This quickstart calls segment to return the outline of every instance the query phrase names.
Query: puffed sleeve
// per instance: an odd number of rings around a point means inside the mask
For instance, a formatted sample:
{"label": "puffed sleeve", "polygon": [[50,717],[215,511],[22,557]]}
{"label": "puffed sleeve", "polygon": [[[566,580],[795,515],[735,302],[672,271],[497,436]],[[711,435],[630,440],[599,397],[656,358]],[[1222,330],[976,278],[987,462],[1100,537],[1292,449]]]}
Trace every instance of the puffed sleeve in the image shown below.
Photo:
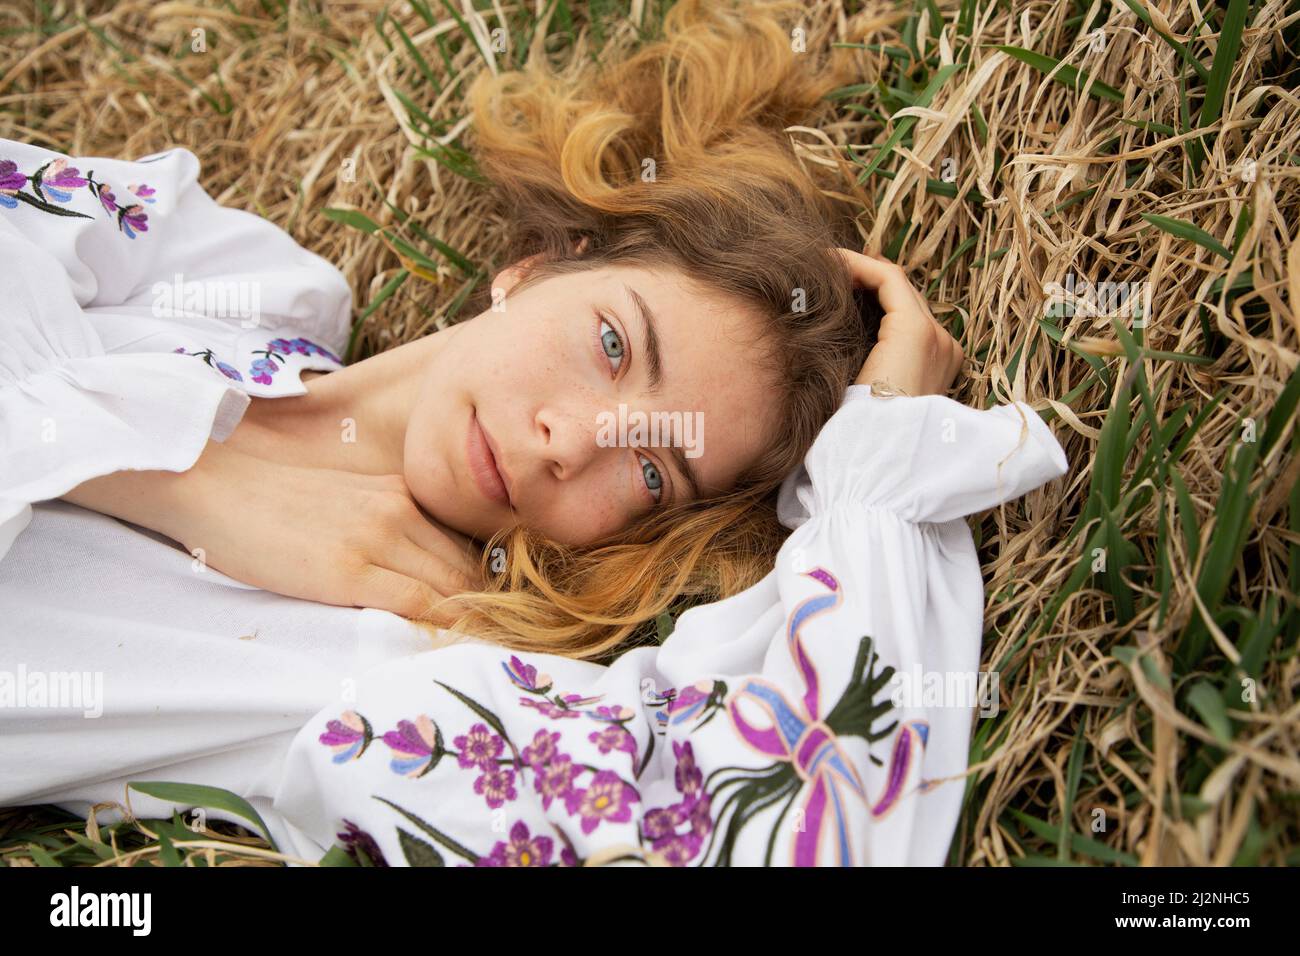
{"label": "puffed sleeve", "polygon": [[1024,404],[978,411],[943,398],[881,397],[855,386],[791,479],[784,505],[797,526],[781,549],[771,575],[739,595],[686,611],[662,646],[630,650],[608,668],[470,642],[387,663],[359,676],[348,697],[323,711],[294,738],[274,806],[322,848],[336,842],[396,865],[566,865],[616,862],[679,865],[939,865],[945,861],[961,806],[972,717],[997,707],[996,681],[978,672],[984,598],[978,559],[964,516],[1023,494],[1066,471],[1064,453],[1040,418]]}
{"label": "puffed sleeve", "polygon": [[86,480],[125,469],[184,471],[193,465],[209,438],[222,442],[238,424],[252,394],[272,396],[306,391],[296,377],[301,368],[336,369],[349,325],[352,293],[340,272],[266,219],[217,204],[199,185],[199,161],[186,149],[174,149],[138,160],[67,156],[30,144],[0,140],[0,559],[30,520],[30,504],[60,496]]}
{"label": "puffed sleeve", "polygon": [[[854,385],[847,390],[845,404],[822,430],[803,467],[783,485],[778,511],[788,526],[798,525],[810,512],[825,511],[833,500],[852,500],[864,505],[882,507],[909,521],[942,522],[974,513],[1022,495],[1066,470],[1064,455],[1045,422],[1022,402],[979,411],[942,396],[873,396],[869,385]],[[819,471],[818,481],[810,484],[809,471]]]}
{"label": "puffed sleeve", "polygon": [[0,543],[0,559],[31,519],[30,504],[58,497],[88,479],[126,469],[185,471],[194,464],[209,438],[224,440],[241,418],[250,398],[230,382],[187,356],[158,353],[107,354],[89,317],[77,303],[55,257],[0,225],[0,313]]}
{"label": "puffed sleeve", "polygon": [[226,308],[200,309],[208,318],[247,330],[251,321],[266,327],[288,325],[339,350],[349,327],[351,292],[339,269],[297,244],[285,231],[257,215],[218,204],[199,184],[200,163],[190,150],[176,148],[137,160],[68,156],[29,144],[0,139],[0,223],[50,254],[59,264],[75,300],[92,315],[119,307],[161,317],[179,318],[195,300],[216,299],[205,294],[204,282],[255,292],[255,314],[241,314],[236,302],[225,302]]}

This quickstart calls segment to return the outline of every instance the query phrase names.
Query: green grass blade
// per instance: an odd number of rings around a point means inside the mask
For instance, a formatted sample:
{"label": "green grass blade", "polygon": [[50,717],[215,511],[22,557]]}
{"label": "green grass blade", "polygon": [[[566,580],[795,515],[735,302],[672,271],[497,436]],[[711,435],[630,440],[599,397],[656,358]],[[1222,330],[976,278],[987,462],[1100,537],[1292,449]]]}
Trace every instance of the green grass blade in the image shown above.
{"label": "green grass blade", "polygon": [[1192,224],[1168,217],[1143,212],[1142,218],[1152,225],[1178,238],[1190,241],[1220,255],[1226,260],[1231,261],[1233,257],[1231,252],[1215,238]]}
{"label": "green grass blade", "polygon": [[[899,120],[891,134],[871,161],[857,178],[857,183],[862,184],[871,176],[892,153],[894,149],[910,131],[917,121],[916,117],[908,116]],[[954,63],[946,66],[937,71],[927,86],[916,98],[916,106],[928,106],[939,90],[956,71],[966,64]]]}
{"label": "green grass blade", "polygon": [[380,229],[379,225],[360,211],[337,208],[324,208],[320,211],[328,219],[357,229],[368,234],[373,234]]}
{"label": "green grass blade", "polygon": [[1093,80],[1087,72],[1049,56],[1019,47],[1008,45],[999,45],[995,48],[1048,75],[1055,80],[1082,92],[1086,88],[1094,96],[1115,102],[1122,103],[1124,99],[1123,94],[1117,89],[1098,80]]}
{"label": "green grass blade", "polygon": [[1228,747],[1233,737],[1231,722],[1227,716],[1221,695],[1209,681],[1201,680],[1192,686],[1187,694],[1187,702],[1197,713],[1216,739]]}
{"label": "green grass blade", "polygon": [[1212,66],[1206,85],[1205,95],[1197,125],[1202,127],[1213,125],[1220,117],[1231,75],[1241,44],[1241,37],[1249,6],[1247,0],[1229,0],[1227,12],[1224,17]]}
{"label": "green grass blade", "polygon": [[276,845],[269,829],[256,810],[243,798],[229,791],[220,788],[202,785],[156,781],[129,781],[128,787],[155,798],[183,805],[205,807],[230,813],[255,824],[274,850]]}

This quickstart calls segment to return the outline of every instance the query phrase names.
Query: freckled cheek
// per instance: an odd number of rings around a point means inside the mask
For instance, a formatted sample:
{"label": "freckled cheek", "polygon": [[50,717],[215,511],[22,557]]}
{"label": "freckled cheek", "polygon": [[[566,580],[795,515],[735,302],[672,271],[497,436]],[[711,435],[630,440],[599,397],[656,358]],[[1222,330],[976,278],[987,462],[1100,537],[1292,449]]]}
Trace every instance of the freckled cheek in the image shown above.
{"label": "freckled cheek", "polygon": [[575,544],[588,543],[621,530],[628,523],[628,514],[622,490],[616,487],[611,489],[609,482],[604,482],[598,487],[576,488],[565,491],[563,504],[554,512],[552,536],[559,540],[566,540]]}

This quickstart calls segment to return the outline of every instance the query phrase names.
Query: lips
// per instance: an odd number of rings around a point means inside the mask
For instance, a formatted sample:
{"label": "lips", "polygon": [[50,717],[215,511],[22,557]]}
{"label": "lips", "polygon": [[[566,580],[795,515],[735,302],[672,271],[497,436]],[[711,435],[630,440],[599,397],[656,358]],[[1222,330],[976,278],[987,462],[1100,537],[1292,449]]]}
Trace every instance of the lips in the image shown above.
{"label": "lips", "polygon": [[476,485],[482,494],[491,501],[512,507],[507,483],[498,463],[491,438],[482,427],[477,418],[476,410],[472,410],[467,439],[467,459],[470,471]]}

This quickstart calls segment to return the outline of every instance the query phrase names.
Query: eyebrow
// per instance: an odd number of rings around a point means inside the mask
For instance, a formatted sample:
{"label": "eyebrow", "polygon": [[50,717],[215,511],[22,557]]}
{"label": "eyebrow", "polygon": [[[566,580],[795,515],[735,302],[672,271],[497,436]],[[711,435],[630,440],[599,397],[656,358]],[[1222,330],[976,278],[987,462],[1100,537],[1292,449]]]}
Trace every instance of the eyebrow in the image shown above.
{"label": "eyebrow", "polygon": [[669,450],[671,455],[684,475],[692,493],[693,498],[700,500],[703,496],[700,491],[700,487],[694,470],[685,456],[683,448],[678,445],[672,445]]}
{"label": "eyebrow", "polygon": [[653,394],[657,394],[663,381],[663,362],[657,333],[655,316],[642,296],[624,282],[624,287],[632,301],[646,331],[644,346],[648,361],[649,379],[649,391]]}

